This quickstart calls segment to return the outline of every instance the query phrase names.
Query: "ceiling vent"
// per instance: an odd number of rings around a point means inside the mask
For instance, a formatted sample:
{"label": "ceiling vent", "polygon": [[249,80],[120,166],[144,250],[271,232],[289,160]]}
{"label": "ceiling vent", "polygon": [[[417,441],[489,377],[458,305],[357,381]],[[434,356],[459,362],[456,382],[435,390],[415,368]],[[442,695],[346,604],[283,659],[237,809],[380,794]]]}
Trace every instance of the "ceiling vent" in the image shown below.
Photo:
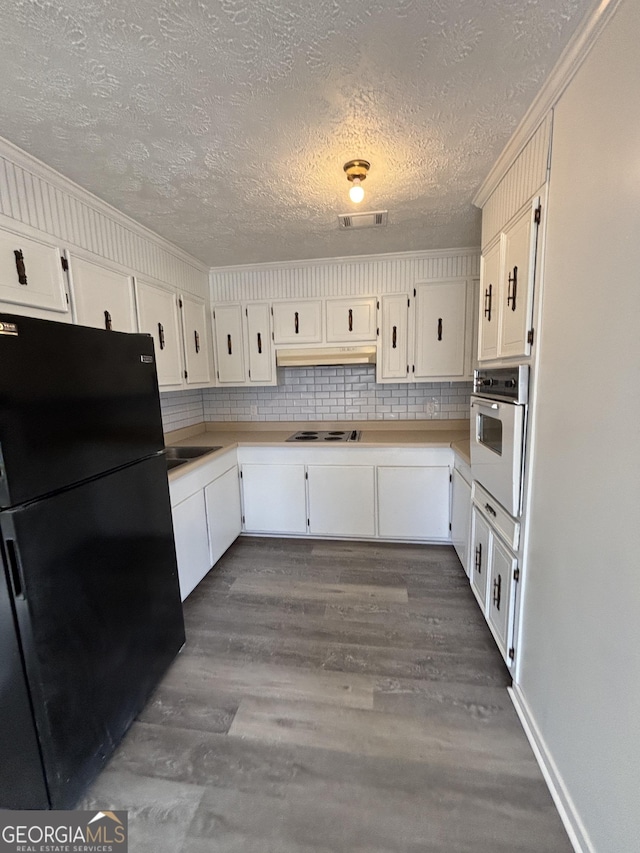
{"label": "ceiling vent", "polygon": [[339,229],[357,229],[382,226],[386,226],[388,218],[388,210],[378,211],[347,214],[338,214]]}

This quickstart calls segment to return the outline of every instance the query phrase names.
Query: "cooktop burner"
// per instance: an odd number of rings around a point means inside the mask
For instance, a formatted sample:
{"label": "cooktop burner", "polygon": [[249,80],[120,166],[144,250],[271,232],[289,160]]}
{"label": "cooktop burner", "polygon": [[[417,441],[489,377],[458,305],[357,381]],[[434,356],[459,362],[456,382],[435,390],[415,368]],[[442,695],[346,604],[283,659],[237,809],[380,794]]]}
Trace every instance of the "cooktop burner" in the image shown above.
{"label": "cooktop burner", "polygon": [[333,430],[329,431],[319,430],[315,431],[307,430],[297,432],[291,435],[286,441],[291,442],[298,441],[302,442],[317,441],[321,442],[334,441],[342,442],[353,441],[358,441],[360,437],[360,432],[356,430]]}

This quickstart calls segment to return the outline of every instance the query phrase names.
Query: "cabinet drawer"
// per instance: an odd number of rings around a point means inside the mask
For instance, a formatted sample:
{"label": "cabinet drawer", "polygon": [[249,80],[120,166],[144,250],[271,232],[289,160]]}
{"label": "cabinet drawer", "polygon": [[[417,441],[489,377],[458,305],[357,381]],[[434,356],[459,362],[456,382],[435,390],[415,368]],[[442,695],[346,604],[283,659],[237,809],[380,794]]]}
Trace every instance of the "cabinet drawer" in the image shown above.
{"label": "cabinet drawer", "polygon": [[512,518],[502,507],[478,482],[474,481],[472,488],[472,498],[475,504],[481,508],[483,514],[490,519],[492,525],[499,533],[512,550],[517,550],[519,544],[520,526],[519,522]]}

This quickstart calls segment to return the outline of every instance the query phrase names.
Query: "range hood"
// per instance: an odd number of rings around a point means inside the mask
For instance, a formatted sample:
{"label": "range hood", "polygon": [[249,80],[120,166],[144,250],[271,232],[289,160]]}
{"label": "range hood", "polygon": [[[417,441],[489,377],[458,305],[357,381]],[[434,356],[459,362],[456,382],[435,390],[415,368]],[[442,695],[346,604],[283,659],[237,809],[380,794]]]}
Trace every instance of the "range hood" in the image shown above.
{"label": "range hood", "polygon": [[276,361],[278,367],[298,367],[364,364],[376,364],[376,346],[353,346],[351,347],[327,347],[306,349],[302,348],[276,349]]}

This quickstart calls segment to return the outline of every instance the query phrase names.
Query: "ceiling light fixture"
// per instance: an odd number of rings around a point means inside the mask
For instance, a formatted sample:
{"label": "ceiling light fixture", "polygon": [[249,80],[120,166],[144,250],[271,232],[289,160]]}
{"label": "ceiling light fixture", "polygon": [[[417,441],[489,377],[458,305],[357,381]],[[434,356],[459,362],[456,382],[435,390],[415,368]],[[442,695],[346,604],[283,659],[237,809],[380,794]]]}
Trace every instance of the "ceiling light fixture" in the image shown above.
{"label": "ceiling light fixture", "polygon": [[343,167],[349,181],[353,184],[349,191],[349,195],[352,202],[359,203],[364,199],[364,191],[362,186],[362,182],[366,177],[371,164],[367,160],[355,159],[346,163]]}

